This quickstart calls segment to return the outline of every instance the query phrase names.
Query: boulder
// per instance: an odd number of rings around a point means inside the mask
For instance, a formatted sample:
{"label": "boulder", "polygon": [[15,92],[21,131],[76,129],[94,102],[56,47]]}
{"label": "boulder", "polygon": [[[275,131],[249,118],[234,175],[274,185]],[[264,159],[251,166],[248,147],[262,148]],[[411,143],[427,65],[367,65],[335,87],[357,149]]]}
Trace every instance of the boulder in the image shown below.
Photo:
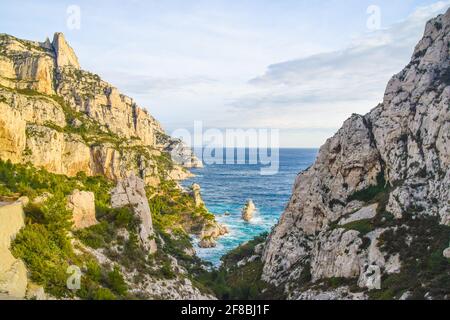
{"label": "boulder", "polygon": [[87,228],[94,225],[98,223],[95,214],[95,198],[94,193],[90,192],[75,190],[68,198],[68,208],[73,212],[73,216],[74,228],[76,230]]}
{"label": "boulder", "polygon": [[195,205],[197,208],[206,206],[201,196],[201,189],[200,185],[196,184],[193,184],[191,188],[192,190],[191,194],[194,200],[195,204]]}
{"label": "boulder", "polygon": [[29,283],[27,288],[26,297],[27,300],[49,300],[49,297],[45,292],[43,287],[35,284],[33,283]]}
{"label": "boulder", "polygon": [[246,222],[250,222],[253,218],[254,214],[256,210],[256,207],[253,201],[252,200],[248,200],[248,201],[242,210],[242,219],[246,221]]}
{"label": "boulder", "polygon": [[200,238],[199,247],[204,248],[209,248],[216,247],[217,244],[216,241],[219,237],[223,236],[229,233],[229,229],[226,226],[214,221],[209,223],[205,225],[200,235]]}
{"label": "boulder", "polygon": [[203,249],[211,248],[215,248],[217,245],[217,243],[215,239],[211,237],[207,237],[200,240],[199,245],[200,248],[205,248]]}

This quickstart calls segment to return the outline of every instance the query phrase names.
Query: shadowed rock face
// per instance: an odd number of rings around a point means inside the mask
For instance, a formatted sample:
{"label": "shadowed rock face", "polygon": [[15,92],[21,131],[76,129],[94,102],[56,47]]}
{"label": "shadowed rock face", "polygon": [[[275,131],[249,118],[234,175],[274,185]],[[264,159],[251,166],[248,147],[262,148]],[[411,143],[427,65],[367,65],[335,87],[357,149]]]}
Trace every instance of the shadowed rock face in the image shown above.
{"label": "shadowed rock face", "polygon": [[449,194],[450,184],[450,66],[449,52],[450,36],[450,11],[427,23],[424,36],[415,49],[412,59],[406,68],[390,80],[382,103],[365,116],[354,115],[344,123],[343,127],[321,148],[315,164],[304,172],[300,173],[295,183],[290,201],[277,226],[268,238],[263,257],[264,266],[263,279],[275,284],[289,283],[296,280],[307,266],[311,268],[312,282],[331,277],[359,278],[359,286],[370,288],[377,285],[369,276],[383,269],[385,273],[397,272],[401,263],[396,256],[391,262],[381,253],[376,244],[378,238],[385,230],[376,230],[370,235],[371,246],[363,245],[360,232],[334,226],[371,203],[377,199],[358,199],[352,195],[361,194],[375,186],[386,194],[385,210],[398,219],[412,212],[416,215],[428,215],[438,217],[442,224],[450,224]]}

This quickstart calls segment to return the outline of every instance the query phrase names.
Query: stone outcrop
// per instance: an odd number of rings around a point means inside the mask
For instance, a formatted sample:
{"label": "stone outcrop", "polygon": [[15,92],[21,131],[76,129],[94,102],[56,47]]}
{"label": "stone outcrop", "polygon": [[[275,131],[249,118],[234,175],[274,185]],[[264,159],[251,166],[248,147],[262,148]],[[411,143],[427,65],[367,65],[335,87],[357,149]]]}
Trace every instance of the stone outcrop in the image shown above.
{"label": "stone outcrop", "polygon": [[22,261],[17,259],[11,254],[10,249],[11,242],[20,230],[25,226],[23,209],[21,202],[17,202],[13,203],[0,205],[0,290],[0,300],[11,299],[21,299],[25,298],[28,283],[26,267]]}
{"label": "stone outcrop", "polygon": [[248,200],[245,206],[243,207],[242,212],[242,219],[247,222],[250,222],[253,218],[254,214],[256,210],[256,207],[253,201],[252,200]]}
{"label": "stone outcrop", "polygon": [[68,207],[73,213],[73,217],[74,229],[77,230],[87,228],[92,226],[98,223],[95,214],[95,200],[94,193],[90,192],[75,190],[68,198]]}
{"label": "stone outcrop", "polygon": [[[32,163],[37,167],[42,167],[53,173],[75,176],[79,171],[91,176],[103,175],[116,181],[126,178],[132,173],[144,179],[147,184],[158,185],[162,176],[177,180],[186,178],[190,175],[182,166],[193,167],[202,165],[190,149],[177,139],[173,139],[165,133],[160,124],[147,111],[136,104],[133,99],[122,94],[114,87],[96,75],[80,69],[78,58],[61,33],[55,33],[53,42],[47,41],[42,43],[18,39],[8,35],[0,34],[0,158],[15,163]],[[165,153],[181,161],[170,168],[163,168],[160,163]]]}
{"label": "stone outcrop", "polygon": [[155,253],[157,249],[153,227],[151,213],[147,197],[145,191],[145,184],[143,180],[131,174],[128,178],[122,181],[118,182],[117,187],[111,191],[111,204],[113,208],[119,208],[128,207],[133,211],[135,215],[139,217],[141,221],[140,230],[140,240],[145,249],[149,251],[149,253]]}
{"label": "stone outcrop", "polygon": [[191,188],[192,189],[191,194],[192,198],[193,197],[195,205],[197,208],[206,206],[201,196],[201,189],[200,185],[196,184],[193,184]]}
{"label": "stone outcrop", "polygon": [[[198,245],[202,248],[213,248],[217,246],[217,239],[229,233],[228,229],[225,225],[221,224],[214,220],[215,221],[206,221],[201,230],[199,237],[200,240]],[[193,198],[195,206],[198,209],[207,210],[206,206],[202,198],[201,193],[201,187],[197,184],[193,184],[189,193],[192,198]]]}
{"label": "stone outcrop", "polygon": [[212,248],[217,246],[217,244],[216,240],[222,236],[223,236],[229,233],[229,231],[227,227],[217,222],[213,221],[214,222],[210,222],[204,226],[202,232],[201,230],[199,246],[202,248]]}
{"label": "stone outcrop", "polygon": [[52,45],[54,49],[56,57],[56,63],[57,67],[62,68],[68,66],[73,67],[80,70],[80,67],[77,56],[76,56],[74,51],[69,45],[66,41],[64,35],[61,33],[55,33],[53,40]]}
{"label": "stone outcrop", "polygon": [[[399,255],[388,255],[380,248],[379,237],[391,229],[370,225],[374,230],[367,235],[358,228],[382,214],[391,215],[396,219],[408,217],[435,217],[443,224],[450,225],[449,191],[450,185],[450,62],[448,47],[450,40],[450,11],[428,22],[424,36],[415,49],[412,59],[406,68],[392,78],[387,87],[383,102],[366,115],[352,115],[334,137],[330,138],[321,149],[314,165],[297,177],[289,203],[278,224],[268,238],[263,256],[263,279],[273,284],[289,286],[297,281],[302,273],[310,268],[312,283],[317,283],[326,278],[340,278],[357,279],[358,285],[368,289],[378,289],[383,275],[399,272],[402,262]],[[316,297],[317,293],[300,291],[293,298]],[[326,296],[340,298],[344,295],[326,294]],[[387,219],[380,217],[380,225]]]}

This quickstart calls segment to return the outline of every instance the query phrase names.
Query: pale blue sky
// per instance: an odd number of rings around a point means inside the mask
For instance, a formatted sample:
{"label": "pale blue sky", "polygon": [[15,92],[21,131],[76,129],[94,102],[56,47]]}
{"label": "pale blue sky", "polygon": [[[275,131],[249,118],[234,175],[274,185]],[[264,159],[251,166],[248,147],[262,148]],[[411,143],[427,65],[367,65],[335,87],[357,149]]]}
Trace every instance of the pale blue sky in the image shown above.
{"label": "pale blue sky", "polygon": [[[422,0],[330,0],[326,1],[296,0],[231,0],[87,1],[0,1],[0,31],[22,38],[42,41],[57,31],[62,31],[76,51],[83,69],[97,73],[147,109],[160,120],[169,133],[175,129],[192,127],[194,120],[203,120],[206,127],[223,128],[281,128],[281,145],[287,147],[306,147],[319,146],[340,127],[343,121],[353,113],[366,113],[380,101],[388,79],[408,63],[415,44],[422,35],[426,19],[446,10],[450,1]],[[71,30],[66,26],[68,5],[78,5],[81,10],[81,30]],[[371,5],[378,5],[381,11],[381,30],[374,31],[367,28],[367,8]]]}

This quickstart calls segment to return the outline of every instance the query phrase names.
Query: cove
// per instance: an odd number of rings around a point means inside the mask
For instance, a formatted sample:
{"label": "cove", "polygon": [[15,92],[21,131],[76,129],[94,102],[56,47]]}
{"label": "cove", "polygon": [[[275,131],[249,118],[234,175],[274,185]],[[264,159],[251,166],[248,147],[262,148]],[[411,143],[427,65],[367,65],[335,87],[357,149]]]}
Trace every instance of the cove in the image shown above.
{"label": "cove", "polygon": [[[316,159],[318,149],[280,149],[279,156],[279,172],[273,175],[267,176],[261,175],[261,164],[223,164],[207,165],[203,168],[191,170],[195,177],[182,182],[183,187],[188,187],[197,182],[201,187],[202,196],[209,211],[215,214],[217,221],[228,226],[230,230],[230,234],[220,238],[217,243],[217,247],[208,249],[202,249],[198,247],[198,239],[194,239],[194,246],[199,257],[206,261],[211,262],[215,266],[219,266],[221,257],[244,242],[248,241],[261,234],[269,231],[276,224],[286,205],[289,200],[294,182],[298,173],[308,168]],[[253,200],[258,210],[253,220],[249,224],[241,219],[241,209],[249,198]]]}

